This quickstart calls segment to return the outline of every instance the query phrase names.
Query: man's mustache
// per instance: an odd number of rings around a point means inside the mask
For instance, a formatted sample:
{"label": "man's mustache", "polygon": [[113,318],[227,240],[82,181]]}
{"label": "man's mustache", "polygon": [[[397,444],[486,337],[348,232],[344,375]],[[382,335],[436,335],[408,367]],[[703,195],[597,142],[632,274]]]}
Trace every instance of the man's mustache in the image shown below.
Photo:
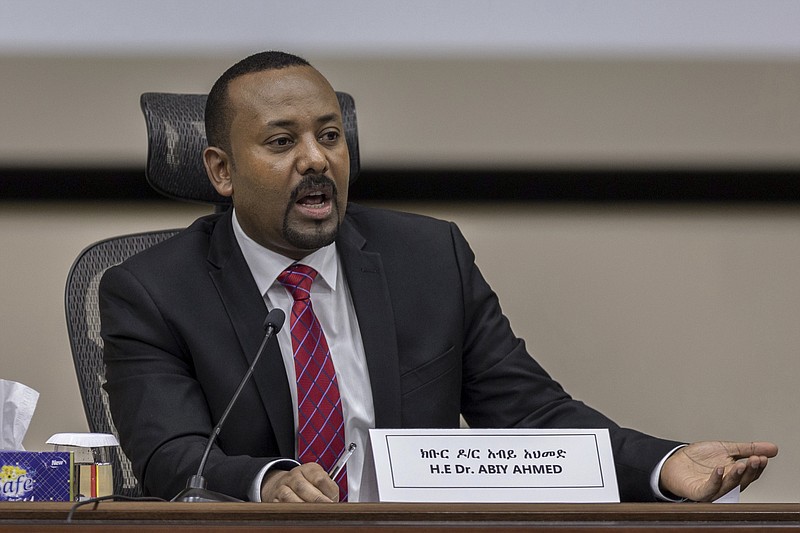
{"label": "man's mustache", "polygon": [[310,174],[304,176],[291,193],[291,202],[294,203],[307,189],[315,189],[321,187],[330,187],[331,193],[331,198],[336,198],[338,193],[336,183],[330,178],[321,174]]}

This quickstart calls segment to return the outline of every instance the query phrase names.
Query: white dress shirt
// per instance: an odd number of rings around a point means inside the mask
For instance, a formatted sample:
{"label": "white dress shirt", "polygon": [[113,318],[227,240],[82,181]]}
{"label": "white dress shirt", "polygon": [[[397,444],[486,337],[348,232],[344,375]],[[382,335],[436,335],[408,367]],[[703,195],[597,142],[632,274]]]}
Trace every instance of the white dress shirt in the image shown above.
{"label": "white dress shirt", "polygon": [[[369,377],[360,330],[351,297],[334,243],[318,250],[298,262],[316,269],[318,274],[311,287],[311,302],[329,346],[340,392],[345,426],[345,443],[356,443],[357,449],[347,463],[348,502],[377,500],[377,495],[363,490],[361,482],[368,439],[368,430],[375,427],[375,418]],[[296,435],[298,410],[295,369],[289,323],[294,299],[277,279],[281,272],[295,262],[260,245],[247,236],[239,224],[234,210],[233,217],[234,234],[268,309],[279,308],[286,312],[287,322],[277,336],[283,359],[293,403]],[[251,500],[260,501],[260,488],[263,477],[271,465],[267,466],[254,481],[250,494]],[[297,457],[297,442],[295,437],[295,457]]]}

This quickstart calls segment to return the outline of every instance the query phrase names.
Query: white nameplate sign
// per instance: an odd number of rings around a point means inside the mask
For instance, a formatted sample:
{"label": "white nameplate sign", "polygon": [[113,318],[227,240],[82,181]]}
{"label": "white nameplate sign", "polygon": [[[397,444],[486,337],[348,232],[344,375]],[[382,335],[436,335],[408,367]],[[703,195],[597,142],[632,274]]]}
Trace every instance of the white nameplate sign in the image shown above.
{"label": "white nameplate sign", "polygon": [[608,430],[467,429],[435,430],[370,429],[370,434],[380,502],[546,502],[579,503],[620,502]]}

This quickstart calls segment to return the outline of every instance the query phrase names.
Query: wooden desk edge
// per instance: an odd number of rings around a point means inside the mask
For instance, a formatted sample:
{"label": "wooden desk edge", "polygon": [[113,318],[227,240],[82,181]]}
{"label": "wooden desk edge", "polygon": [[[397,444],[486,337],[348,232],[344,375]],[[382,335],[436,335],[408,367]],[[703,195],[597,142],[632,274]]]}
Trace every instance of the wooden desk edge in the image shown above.
{"label": "wooden desk edge", "polygon": [[[637,504],[516,504],[384,503],[310,504],[212,503],[208,504],[155,502],[102,502],[95,507],[87,504],[76,511],[74,521],[88,524],[94,522],[134,522],[142,524],[165,522],[244,523],[318,523],[334,521],[338,524],[380,522],[445,524],[450,523],[635,523],[686,523],[741,524],[800,525],[800,503],[742,504],[643,503]],[[71,507],[71,502],[0,502],[0,524],[20,521],[64,522]]]}

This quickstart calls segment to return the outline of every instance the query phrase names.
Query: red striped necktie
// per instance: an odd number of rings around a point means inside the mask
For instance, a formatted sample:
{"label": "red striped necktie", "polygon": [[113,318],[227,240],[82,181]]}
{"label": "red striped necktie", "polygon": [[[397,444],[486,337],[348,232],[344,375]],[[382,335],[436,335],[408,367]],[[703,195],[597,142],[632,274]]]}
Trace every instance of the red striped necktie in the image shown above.
{"label": "red striped necktie", "polygon": [[[297,384],[298,414],[298,458],[301,463],[317,462],[328,472],[345,450],[344,426],[341,400],[336,376],[328,345],[320,324],[313,310],[310,298],[311,285],[318,273],[311,267],[295,263],[279,275],[278,280],[288,291],[294,300],[290,322],[290,327]],[[340,501],[347,501],[347,480],[345,468],[336,480],[340,489]]]}

